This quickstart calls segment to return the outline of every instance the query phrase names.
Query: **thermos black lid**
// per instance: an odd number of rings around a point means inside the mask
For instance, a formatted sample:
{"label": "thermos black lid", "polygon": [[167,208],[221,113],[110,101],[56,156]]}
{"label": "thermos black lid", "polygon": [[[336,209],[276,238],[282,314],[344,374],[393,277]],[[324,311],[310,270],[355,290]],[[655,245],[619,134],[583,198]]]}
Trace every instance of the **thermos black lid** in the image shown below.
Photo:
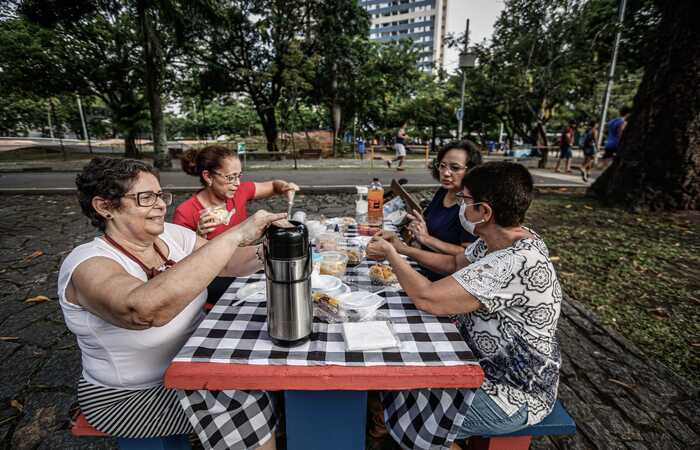
{"label": "thermos black lid", "polygon": [[273,225],[269,227],[266,233],[266,237],[267,255],[273,259],[293,259],[308,256],[309,247],[308,230],[302,222],[293,221],[289,222],[296,226],[289,228],[284,228]]}

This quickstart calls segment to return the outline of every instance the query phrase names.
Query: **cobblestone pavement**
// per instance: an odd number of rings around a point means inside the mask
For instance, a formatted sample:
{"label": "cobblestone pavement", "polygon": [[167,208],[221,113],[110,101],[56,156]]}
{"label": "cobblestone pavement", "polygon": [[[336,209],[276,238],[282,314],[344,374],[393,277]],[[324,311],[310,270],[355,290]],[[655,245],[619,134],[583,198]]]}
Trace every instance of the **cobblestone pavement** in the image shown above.
{"label": "cobblestone pavement", "polygon": [[[75,385],[80,373],[80,355],[74,338],[65,327],[56,296],[57,275],[61,259],[75,246],[95,236],[95,232],[81,214],[73,196],[3,196],[0,211],[0,375],[0,449],[116,449],[115,440],[110,438],[73,438],[68,431],[70,414],[76,403]],[[562,381],[559,392],[561,399],[576,421],[579,431],[574,438],[555,439],[543,438],[533,442],[533,448],[602,449],[620,448],[639,449],[675,449],[700,448],[700,403],[697,389],[662,366],[647,360],[642,352],[616,333],[602,326],[594,316],[576,301],[568,299],[563,303],[559,329],[563,354]],[[350,214],[352,195],[300,195],[295,203],[311,217],[320,215],[335,216]],[[285,209],[280,198],[267,202],[255,202],[250,209],[262,206],[279,211]],[[41,302],[26,302],[38,296],[47,296],[49,300]],[[179,194],[174,201],[182,201],[185,197]]]}

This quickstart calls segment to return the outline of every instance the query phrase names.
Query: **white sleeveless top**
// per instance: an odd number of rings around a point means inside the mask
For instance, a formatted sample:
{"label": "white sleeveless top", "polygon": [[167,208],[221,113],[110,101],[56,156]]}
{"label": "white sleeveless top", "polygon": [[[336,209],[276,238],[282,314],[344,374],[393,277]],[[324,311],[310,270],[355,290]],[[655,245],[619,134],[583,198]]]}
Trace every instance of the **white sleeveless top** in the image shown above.
{"label": "white sleeveless top", "polygon": [[[88,382],[108,387],[127,389],[145,389],[162,383],[165,370],[205,315],[202,308],[207,296],[205,289],[166,325],[142,330],[131,330],[119,327],[107,322],[78,305],[68,302],[65,297],[65,291],[75,269],[83,262],[94,257],[105,257],[114,260],[133,276],[146,282],[146,273],[130,258],[99,237],[75,248],[62,263],[58,279],[58,297],[67,326],[76,335],[82,356],[83,376]],[[164,232],[159,236],[169,248],[168,258],[177,262],[193,252],[197,237],[193,231],[175,224],[165,223]]]}

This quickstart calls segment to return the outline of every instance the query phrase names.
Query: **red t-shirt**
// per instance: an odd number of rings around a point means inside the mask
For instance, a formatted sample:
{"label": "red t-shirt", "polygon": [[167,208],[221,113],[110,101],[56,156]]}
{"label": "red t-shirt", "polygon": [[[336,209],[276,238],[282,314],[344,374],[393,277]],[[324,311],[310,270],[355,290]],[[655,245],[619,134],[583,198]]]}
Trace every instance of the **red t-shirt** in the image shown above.
{"label": "red t-shirt", "polygon": [[[253,199],[255,194],[255,182],[241,182],[233,198],[227,199],[226,204],[227,211],[231,211],[235,208],[235,212],[232,216],[228,225],[222,224],[218,226],[211,232],[206,235],[206,239],[211,239],[232,227],[244,221],[247,217],[246,205],[248,200]],[[196,231],[200,216],[200,212],[204,207],[195,194],[178,206],[175,211],[172,222]]]}

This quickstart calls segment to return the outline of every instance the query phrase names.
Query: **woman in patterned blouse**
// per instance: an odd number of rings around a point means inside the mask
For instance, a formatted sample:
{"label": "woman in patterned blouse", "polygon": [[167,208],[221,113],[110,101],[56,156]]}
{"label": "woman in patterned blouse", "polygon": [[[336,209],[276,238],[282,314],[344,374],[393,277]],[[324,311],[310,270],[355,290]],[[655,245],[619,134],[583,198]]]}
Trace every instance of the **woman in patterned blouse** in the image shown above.
{"label": "woman in patterned blouse", "polygon": [[472,403],[461,422],[455,424],[454,435],[456,439],[477,435],[510,433],[539,422],[550,413],[556,400],[560,362],[559,347],[555,334],[562,296],[561,288],[544,243],[536,233],[522,226],[533,195],[533,180],[527,169],[516,163],[494,162],[474,168],[465,175],[460,196],[460,221],[465,229],[479,237],[463,254],[455,256],[436,254],[423,255],[420,263],[432,269],[453,275],[432,283],[413,269],[399,256],[400,252],[411,256],[410,251],[395,235],[383,231],[374,237],[368,248],[368,256],[389,261],[402,287],[418,308],[431,314],[452,316],[466,342],[480,362],[485,374],[484,383],[474,394]]}

